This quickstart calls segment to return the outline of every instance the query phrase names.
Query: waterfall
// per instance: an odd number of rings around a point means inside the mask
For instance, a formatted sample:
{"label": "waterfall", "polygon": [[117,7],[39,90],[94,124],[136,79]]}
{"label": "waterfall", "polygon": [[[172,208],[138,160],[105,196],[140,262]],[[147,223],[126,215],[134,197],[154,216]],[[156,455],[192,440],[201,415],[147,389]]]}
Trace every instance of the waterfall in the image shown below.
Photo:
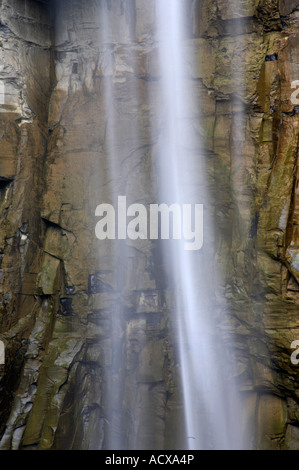
{"label": "waterfall", "polygon": [[[199,83],[191,78],[188,69],[194,57],[190,56],[192,45],[185,30],[186,18],[185,2],[181,0],[156,0],[154,4],[156,17],[156,43],[159,69],[155,88],[147,91],[148,103],[140,103],[136,65],[140,45],[130,41],[119,51],[114,38],[127,32],[113,30],[110,22],[113,9],[103,6],[101,20],[101,65],[103,76],[104,111],[106,115],[105,164],[109,201],[115,208],[120,196],[136,203],[129,186],[125,184],[122,171],[134,170],[135,153],[144,152],[143,161],[147,161],[149,152],[151,159],[148,179],[156,178],[156,182],[147,181],[148,187],[156,187],[152,203],[184,208],[193,220],[193,229],[197,218],[203,231],[203,243],[195,249],[186,249],[186,241],[183,236],[176,239],[158,240],[167,287],[173,300],[170,314],[172,341],[177,351],[183,400],[184,423],[177,423],[184,435],[177,447],[189,449],[243,449],[242,428],[243,424],[241,405],[234,380],[234,358],[228,353],[234,351],[226,314],[227,308],[214,259],[215,238],[212,206],[209,191],[209,180],[200,115]],[[142,355],[147,343],[147,336],[141,327],[144,323],[141,317],[126,324],[128,313],[126,294],[133,285],[130,275],[121,275],[134,261],[135,242],[127,244],[125,233],[119,240],[102,241],[102,251],[118,273],[117,287],[122,293],[114,302],[111,333],[112,355],[107,374],[107,447],[111,449],[138,448],[144,444],[137,443],[139,429],[154,426],[151,410],[136,412],[138,397],[136,378],[128,361],[138,354]],[[119,121],[117,106],[126,106],[131,110],[136,108],[136,117],[132,122],[123,124]],[[148,117],[148,134],[143,131],[144,122],[138,122],[138,108],[144,105],[153,108]],[[123,148],[119,129],[127,128],[128,149]],[[181,218],[173,230],[186,235],[185,219]],[[131,47],[130,66],[123,59],[124,49]],[[146,390],[147,375],[145,370],[140,381]],[[141,187],[139,203],[150,204],[143,197]],[[127,102],[122,94],[117,100],[117,93],[126,89]],[[130,75],[128,85],[122,76],[124,72]],[[140,241],[148,244],[144,252],[149,252],[150,240]],[[128,2],[124,8],[134,8],[134,2]],[[122,411],[126,392],[126,412]],[[135,335],[136,330],[139,334],[138,342]],[[134,423],[137,413],[139,421]]]}
{"label": "waterfall", "polygon": [[[218,327],[212,290],[219,288],[219,280],[213,257],[214,240],[213,223],[206,180],[207,176],[205,163],[204,146],[201,135],[201,124],[194,120],[194,103],[198,103],[198,114],[200,114],[199,105],[192,81],[188,76],[187,66],[192,61],[188,41],[184,34],[185,4],[180,0],[167,1],[162,0],[157,3],[158,34],[161,75],[161,100],[164,125],[162,131],[159,157],[160,195],[163,199],[184,204],[189,203],[202,203],[204,207],[204,240],[201,252],[184,251],[183,244],[172,244],[167,268],[169,276],[173,276],[177,313],[176,327],[178,331],[178,343],[181,365],[181,376],[183,389],[187,444],[189,449],[240,449],[244,446],[242,424],[242,409],[233,378],[234,370],[234,358],[225,357],[225,347],[221,331]],[[221,315],[225,315],[227,308],[224,296],[219,296],[217,302],[221,310]]]}

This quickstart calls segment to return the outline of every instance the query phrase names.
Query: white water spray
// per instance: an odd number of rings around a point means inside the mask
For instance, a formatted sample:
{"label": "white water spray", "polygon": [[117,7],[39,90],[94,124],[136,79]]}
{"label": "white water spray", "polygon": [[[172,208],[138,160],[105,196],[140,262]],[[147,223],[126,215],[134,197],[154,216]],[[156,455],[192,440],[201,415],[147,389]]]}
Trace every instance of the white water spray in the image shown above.
{"label": "white water spray", "polygon": [[[204,244],[201,250],[189,251],[184,249],[185,240],[165,240],[161,246],[164,259],[165,274],[169,281],[169,288],[175,300],[175,307],[171,314],[173,318],[173,342],[178,351],[184,402],[184,437],[177,447],[191,449],[239,449],[243,447],[241,410],[233,378],[234,372],[234,360],[225,353],[228,339],[223,340],[217,321],[216,309],[223,315],[227,307],[223,298],[214,301],[215,289],[219,293],[217,272],[213,258],[214,238],[210,197],[208,192],[204,148],[199,118],[200,106],[198,98],[198,83],[188,77],[187,69],[192,59],[189,57],[190,43],[184,36],[185,11],[184,0],[155,0],[157,35],[157,44],[159,59],[159,83],[154,89],[159,96],[152,100],[148,89],[149,103],[140,103],[137,87],[136,68],[136,51],[141,45],[132,42],[131,68],[123,61],[110,28],[110,16],[113,10],[103,10],[101,45],[102,49],[103,91],[105,96],[106,126],[106,160],[107,184],[110,188],[110,203],[116,207],[117,197],[130,193],[130,188],[126,187],[126,179],[122,172],[125,167],[122,163],[131,159],[136,149],[158,147],[157,157],[152,156],[152,174],[158,173],[159,187],[155,202],[161,204],[204,205]],[[136,399],[134,394],[126,398],[127,412],[130,416],[132,434],[127,430],[123,414],[123,395],[126,387],[136,393],[136,388],[124,375],[126,367],[124,350],[130,348],[130,330],[125,322],[121,295],[113,313],[111,338],[112,348],[111,370],[108,382],[107,412],[108,417],[107,446],[111,449],[136,448],[140,445],[137,427],[143,428],[143,432],[150,425],[152,416],[136,410]],[[158,129],[158,135],[152,136],[152,142],[146,142],[138,116],[139,107],[143,105],[151,106],[152,129]],[[126,244],[110,240],[109,251],[114,266],[128,264],[130,260],[130,250]],[[136,114],[130,126],[125,125],[131,146],[124,151],[120,131],[124,125],[120,122],[117,107],[126,105],[129,109],[128,115],[133,116],[132,110],[136,108]],[[146,334],[140,329],[138,344],[133,347],[134,351],[126,351],[127,357],[134,354],[136,348],[142,350],[147,341]],[[125,82],[122,75],[124,68],[127,74],[131,74],[128,87],[121,99],[116,98]],[[128,96],[125,104],[123,96]],[[121,290],[127,286],[117,286]],[[136,414],[139,420],[136,425]]]}
{"label": "white water spray", "polygon": [[[234,359],[221,357],[224,353],[223,341],[214,316],[211,283],[217,288],[217,274],[213,273],[213,233],[211,215],[206,209],[204,221],[205,246],[202,253],[186,253],[181,246],[172,244],[167,269],[174,281],[177,315],[176,325],[178,332],[185,419],[187,445],[189,449],[239,449],[243,446],[241,409],[232,376]],[[160,196],[167,200],[185,203],[203,203],[207,208],[209,195],[205,188],[205,165],[200,132],[196,132],[195,123],[192,114],[195,99],[192,81],[187,79],[186,66],[191,59],[188,55],[188,42],[184,36],[184,2],[180,0],[158,0],[157,5],[157,13],[161,76],[161,109],[163,114],[158,165],[160,173]],[[226,308],[224,299],[220,300],[223,313]]]}

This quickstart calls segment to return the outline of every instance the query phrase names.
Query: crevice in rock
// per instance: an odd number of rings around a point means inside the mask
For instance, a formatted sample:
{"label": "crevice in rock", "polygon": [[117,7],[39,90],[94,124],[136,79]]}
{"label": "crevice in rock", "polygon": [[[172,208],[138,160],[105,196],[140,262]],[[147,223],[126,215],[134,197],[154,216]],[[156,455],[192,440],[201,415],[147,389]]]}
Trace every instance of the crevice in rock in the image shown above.
{"label": "crevice in rock", "polygon": [[265,60],[267,62],[273,61],[277,61],[278,59],[278,55],[277,53],[273,53],[275,54],[266,55]]}

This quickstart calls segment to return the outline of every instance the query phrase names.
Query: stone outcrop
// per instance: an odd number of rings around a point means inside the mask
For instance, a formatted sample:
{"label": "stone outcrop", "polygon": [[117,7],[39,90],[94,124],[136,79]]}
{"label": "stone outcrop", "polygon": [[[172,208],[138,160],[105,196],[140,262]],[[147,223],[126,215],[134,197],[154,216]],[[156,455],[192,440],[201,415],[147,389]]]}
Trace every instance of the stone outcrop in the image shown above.
{"label": "stone outcrop", "polygon": [[[173,449],[182,442],[182,406],[178,356],[170,330],[175,313],[171,290],[164,279],[160,245],[144,239],[139,243],[98,241],[95,236],[95,207],[102,202],[110,202],[119,194],[126,194],[130,202],[152,203],[158,181],[154,166],[160,125],[152,119],[159,106],[159,74],[154,18],[155,1],[67,0],[63,1],[1,0],[0,5],[0,82],[5,86],[0,111],[0,339],[5,343],[5,365],[0,368],[0,425],[1,449],[107,449],[112,438],[125,448]],[[299,339],[298,321],[299,285],[297,211],[298,106],[292,102],[292,82],[299,80],[298,35],[298,7],[293,0],[187,0],[191,18],[187,26],[186,48],[192,53],[187,79],[195,94],[192,125],[203,138],[207,164],[207,183],[211,193],[210,210],[214,217],[216,230],[215,254],[222,277],[221,292],[225,294],[231,321],[218,323],[220,329],[233,332],[238,366],[236,380],[243,396],[251,430],[250,448],[267,449],[299,449],[298,367],[290,361],[292,341]],[[117,374],[111,374],[121,357],[125,359]],[[103,45],[103,30],[112,24],[105,34],[110,40]],[[222,306],[216,303],[217,314],[222,318]]]}

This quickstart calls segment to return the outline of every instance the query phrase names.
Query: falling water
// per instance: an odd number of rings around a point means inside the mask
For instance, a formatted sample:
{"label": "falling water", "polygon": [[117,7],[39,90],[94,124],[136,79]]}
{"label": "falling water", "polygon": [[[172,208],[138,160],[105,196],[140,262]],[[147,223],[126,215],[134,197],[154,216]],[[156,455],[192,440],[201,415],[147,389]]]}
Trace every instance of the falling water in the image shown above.
{"label": "falling water", "polygon": [[[119,195],[129,196],[126,186],[126,179],[122,162],[127,156],[121,137],[121,130],[124,126],[119,117],[122,106],[128,106],[128,113],[130,108],[135,106],[135,101],[138,100],[136,88],[136,80],[131,80],[126,84],[125,91],[129,103],[123,103],[121,99],[116,99],[122,86],[122,76],[124,64],[118,51],[118,45],[128,33],[127,28],[121,29],[124,25],[122,18],[122,8],[126,8],[128,13],[132,13],[130,4],[123,7],[120,1],[112,9],[109,2],[103,0],[101,12],[100,25],[102,60],[101,67],[104,75],[103,86],[105,125],[105,144],[104,148],[106,177],[108,198],[107,202],[112,203],[113,207],[117,207]],[[125,336],[125,311],[124,300],[120,297],[113,305],[111,319],[112,323],[110,336],[112,351],[111,364],[107,376],[107,415],[109,420],[106,435],[106,446],[110,449],[125,449],[128,444],[125,435],[125,428],[123,412],[123,398],[125,385],[124,372],[126,365],[124,358],[125,340],[129,341]],[[110,241],[107,246],[107,253],[110,259],[110,264],[116,272],[115,285],[120,292],[127,290],[122,279],[123,267],[130,264],[130,251],[128,245],[122,239],[115,242]],[[140,140],[138,130],[138,124],[136,121],[126,128],[126,138],[130,143],[130,153]],[[127,71],[131,73],[134,68],[135,56],[133,50],[129,53],[132,64]],[[119,18],[119,26],[115,20],[115,16]],[[120,29],[116,29],[116,24]]]}
{"label": "falling water", "polygon": [[[158,151],[152,158],[152,174],[157,173],[158,185],[156,203],[188,205],[202,204],[204,208],[203,222],[204,234],[203,247],[198,251],[185,251],[184,240],[165,240],[161,245],[165,276],[168,281],[169,291],[173,294],[175,306],[172,312],[173,341],[178,351],[181,375],[185,422],[181,425],[186,435],[179,446],[191,449],[243,449],[241,409],[234,381],[234,359],[226,353],[229,333],[223,339],[218,322],[227,325],[227,319],[219,316],[219,311],[223,316],[228,307],[221,295],[220,280],[215,266],[213,253],[215,236],[213,228],[213,214],[207,183],[209,179],[205,161],[203,134],[199,118],[200,108],[198,83],[191,79],[187,69],[192,61],[190,54],[192,44],[185,35],[184,27],[186,16],[183,0],[155,0],[160,79],[158,93],[149,105],[160,104],[151,115],[151,127],[159,130],[156,142]],[[107,179],[111,196],[110,201],[116,206],[118,194],[127,195],[128,188],[123,187],[121,174],[123,167],[119,165],[122,151],[118,130],[121,126],[115,106],[118,82],[117,66],[125,67],[117,57],[117,51],[113,49],[108,16],[101,19],[102,31],[102,66],[105,78],[103,90],[105,94],[106,114],[106,141]],[[124,372],[125,368],[123,353],[125,345],[125,330],[123,305],[121,301],[115,304],[112,333],[113,356],[107,406],[109,418],[108,448],[125,448],[123,413]],[[132,142],[132,150],[146,146],[140,123],[132,122],[129,138]],[[130,251],[125,244],[115,241],[113,246],[115,263],[129,263]],[[130,81],[129,97],[133,101],[127,106],[138,107],[138,89],[134,90],[135,80]],[[136,49],[132,52],[131,67],[135,71]],[[153,142],[148,142],[148,146],[153,146]],[[108,13],[103,8],[103,15]],[[215,301],[215,290],[218,294]],[[146,341],[145,337],[139,340]]]}

